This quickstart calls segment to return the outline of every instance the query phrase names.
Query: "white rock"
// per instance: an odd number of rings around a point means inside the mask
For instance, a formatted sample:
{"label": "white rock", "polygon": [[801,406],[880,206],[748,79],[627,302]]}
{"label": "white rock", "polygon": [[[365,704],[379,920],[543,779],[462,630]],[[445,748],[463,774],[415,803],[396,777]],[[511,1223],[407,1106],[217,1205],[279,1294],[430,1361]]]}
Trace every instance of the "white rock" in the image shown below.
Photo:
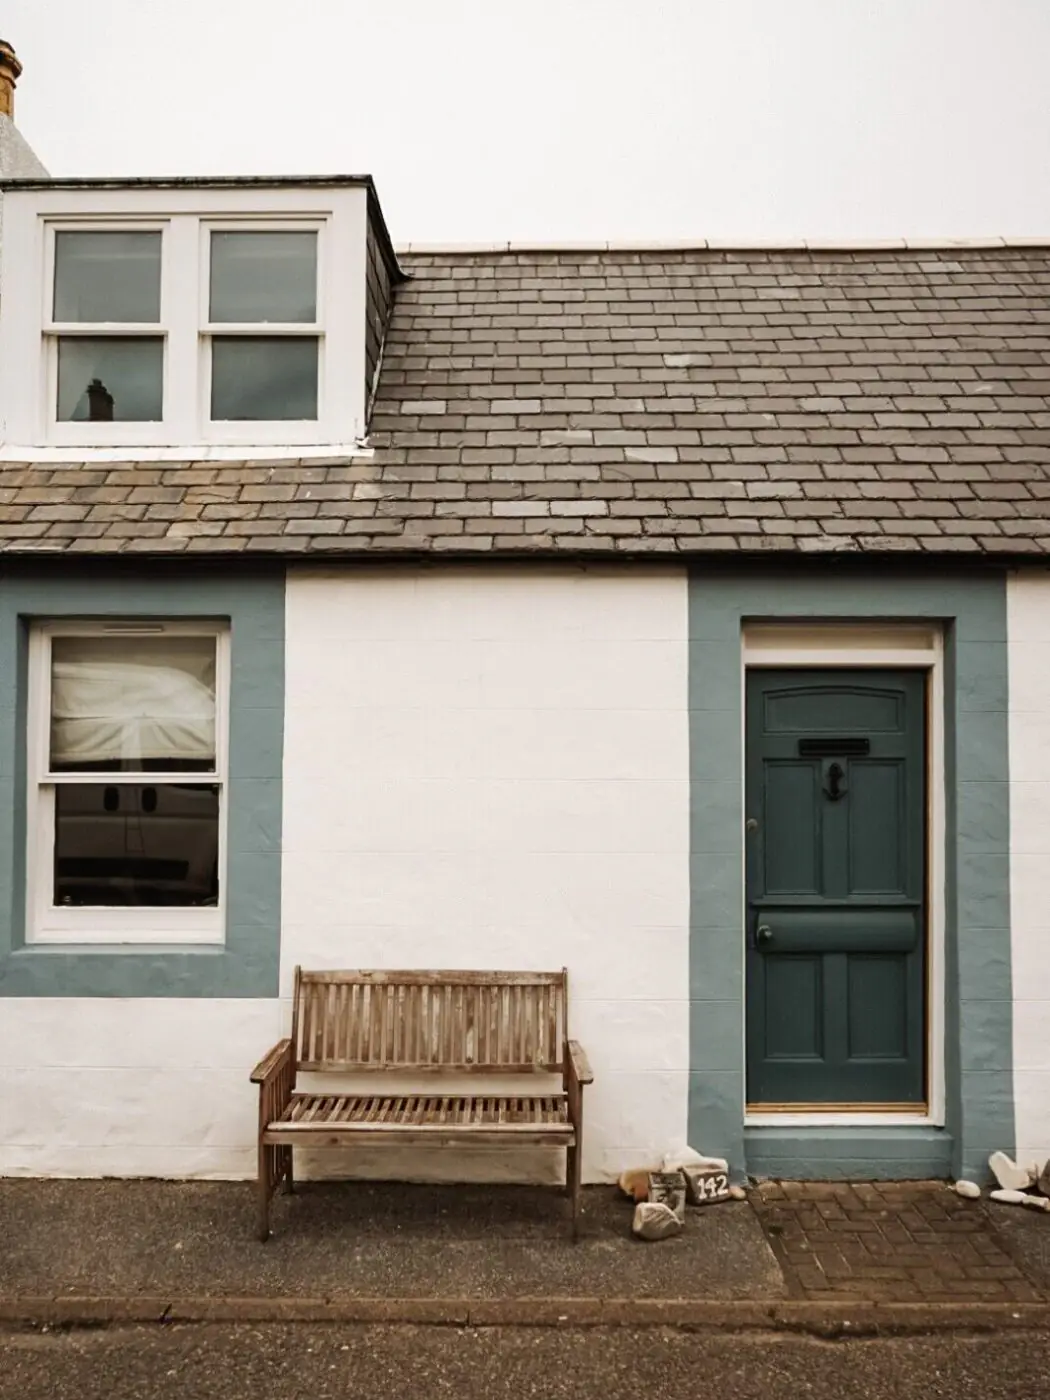
{"label": "white rock", "polygon": [[667,1172],[679,1171],[687,1168],[701,1170],[729,1172],[727,1159],[706,1156],[687,1146],[665,1153],[661,1163],[661,1170]]}
{"label": "white rock", "polygon": [[990,1199],[999,1203],[1016,1204],[1023,1204],[1026,1198],[1024,1193],[1020,1190],[1003,1188],[990,1191]]}
{"label": "white rock", "polygon": [[730,1186],[729,1191],[730,1197],[735,1200],[747,1200],[747,1193],[744,1187],[735,1184]]}
{"label": "white rock", "polygon": [[981,1187],[976,1183],[969,1180],[960,1180],[955,1183],[954,1189],[959,1196],[970,1199],[978,1199],[981,1195]]}
{"label": "white rock", "polygon": [[634,1234],[645,1240],[654,1241],[671,1237],[680,1233],[683,1227],[682,1223],[669,1207],[660,1203],[643,1202],[636,1206],[632,1224]]}
{"label": "white rock", "polygon": [[1018,1165],[1001,1150],[991,1154],[989,1158],[989,1167],[1002,1189],[1011,1190],[1023,1190],[1033,1183],[1034,1177],[1027,1168]]}
{"label": "white rock", "polygon": [[1025,1194],[1022,1199],[1021,1204],[1026,1207],[1043,1211],[1050,1211],[1050,1199],[1039,1195],[1031,1195]]}

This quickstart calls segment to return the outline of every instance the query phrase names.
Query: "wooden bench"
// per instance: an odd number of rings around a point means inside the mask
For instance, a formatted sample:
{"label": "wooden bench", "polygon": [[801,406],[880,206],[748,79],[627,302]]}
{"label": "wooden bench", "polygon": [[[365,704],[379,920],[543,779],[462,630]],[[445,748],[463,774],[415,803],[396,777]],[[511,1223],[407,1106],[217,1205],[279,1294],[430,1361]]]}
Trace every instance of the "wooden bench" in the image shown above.
{"label": "wooden bench", "polygon": [[[566,1149],[566,1192],[571,1196],[573,1238],[579,1229],[584,1086],[594,1078],[581,1045],[568,1039],[568,972],[394,971],[305,971],[295,968],[291,1035],[277,1044],[252,1071],[251,1080],[259,1085],[258,1226],[260,1240],[269,1238],[270,1201],[281,1179],[293,1190],[293,1148],[365,1144],[437,1146],[469,1143],[509,1148],[538,1145]],[[396,1075],[411,1083],[413,1092],[392,1093],[379,1083],[375,1093],[298,1091],[297,1072]],[[474,1075],[522,1077],[559,1074],[562,1088],[533,1093],[529,1084],[514,1093],[472,1094],[442,1092],[440,1078]]]}

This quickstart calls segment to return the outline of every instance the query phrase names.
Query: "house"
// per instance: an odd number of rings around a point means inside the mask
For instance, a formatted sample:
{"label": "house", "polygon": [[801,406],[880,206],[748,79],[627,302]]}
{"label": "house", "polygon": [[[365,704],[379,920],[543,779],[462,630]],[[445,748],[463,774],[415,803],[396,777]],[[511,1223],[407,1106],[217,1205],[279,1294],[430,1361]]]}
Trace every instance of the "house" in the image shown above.
{"label": "house", "polygon": [[[1050,1157],[1050,925],[1039,881],[1050,845],[1050,246],[1021,241],[863,246],[393,249],[371,179],[52,180],[18,167],[5,184],[0,312],[0,1172],[244,1177],[254,1173],[254,1111],[247,1068],[288,1026],[292,967],[568,967],[573,1025],[595,1064],[584,1173],[599,1181],[684,1139],[752,1173],[803,1177],[980,1175],[992,1149]],[[507,1156],[397,1160],[374,1151],[338,1170],[489,1177]],[[525,1178],[552,1170],[525,1154],[508,1169]]]}

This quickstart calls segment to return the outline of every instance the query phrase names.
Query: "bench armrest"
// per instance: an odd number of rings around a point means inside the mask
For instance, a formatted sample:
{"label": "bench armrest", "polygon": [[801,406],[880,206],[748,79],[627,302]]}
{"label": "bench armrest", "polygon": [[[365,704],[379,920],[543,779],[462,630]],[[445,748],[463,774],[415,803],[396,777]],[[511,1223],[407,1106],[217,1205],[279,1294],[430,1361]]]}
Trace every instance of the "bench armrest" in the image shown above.
{"label": "bench armrest", "polygon": [[572,1076],[579,1085],[592,1084],[594,1076],[586,1054],[580,1043],[574,1040],[569,1040],[566,1044],[566,1053],[568,1065]]}
{"label": "bench armrest", "polygon": [[265,1083],[279,1070],[290,1056],[291,1048],[291,1039],[285,1038],[278,1042],[260,1061],[251,1072],[250,1079],[252,1083]]}

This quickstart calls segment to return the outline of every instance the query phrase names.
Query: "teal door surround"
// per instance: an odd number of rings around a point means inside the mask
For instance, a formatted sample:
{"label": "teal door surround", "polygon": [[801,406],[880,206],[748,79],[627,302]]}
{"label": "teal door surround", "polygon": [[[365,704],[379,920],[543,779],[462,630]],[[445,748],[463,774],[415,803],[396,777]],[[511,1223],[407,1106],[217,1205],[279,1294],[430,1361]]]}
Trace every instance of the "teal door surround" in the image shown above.
{"label": "teal door surround", "polygon": [[[689,680],[691,801],[690,1030],[689,1141],[700,1150],[720,1153],[755,1175],[838,1177],[985,1174],[988,1152],[1014,1143],[1009,893],[1006,582],[1004,570],[937,572],[837,566],[694,570],[689,579]],[[945,911],[944,1124],[745,1128],[744,976],[744,752],[742,634],[745,624],[818,622],[936,623],[944,634]]]}
{"label": "teal door surround", "polygon": [[[160,562],[75,568],[62,561],[34,564],[9,563],[0,576],[0,822],[0,1002],[5,997],[276,997],[278,988],[280,937],[285,590],[284,569],[258,565],[220,568]],[[230,667],[226,934],[224,946],[100,945],[25,945],[25,741],[28,628],[34,620],[98,617],[223,618],[230,626]]]}
{"label": "teal door surround", "polygon": [[795,668],[783,670],[754,667],[747,670],[745,761],[747,1103],[754,1109],[793,1107],[926,1109],[926,915],[925,672],[913,670]]}

